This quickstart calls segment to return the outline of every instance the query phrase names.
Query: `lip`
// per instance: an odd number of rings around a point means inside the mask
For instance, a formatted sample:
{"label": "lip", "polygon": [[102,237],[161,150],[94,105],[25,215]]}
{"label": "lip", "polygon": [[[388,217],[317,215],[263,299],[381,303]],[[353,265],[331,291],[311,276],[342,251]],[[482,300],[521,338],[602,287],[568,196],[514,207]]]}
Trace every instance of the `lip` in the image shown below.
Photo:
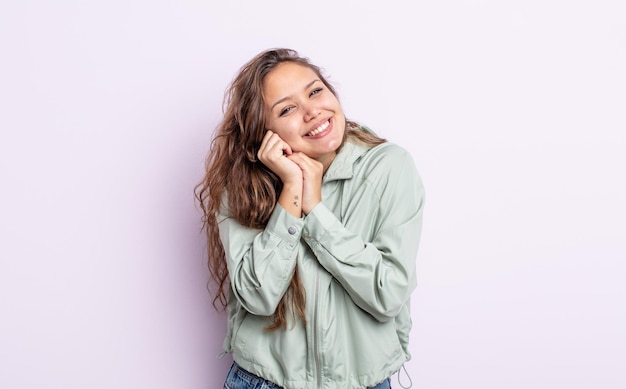
{"label": "lip", "polygon": [[[333,130],[334,119],[331,117],[320,121],[310,128],[309,131],[303,136],[309,139],[314,139],[323,137],[329,133]],[[328,122],[329,124],[327,128],[323,131],[315,135],[308,135],[309,133],[325,123]]]}

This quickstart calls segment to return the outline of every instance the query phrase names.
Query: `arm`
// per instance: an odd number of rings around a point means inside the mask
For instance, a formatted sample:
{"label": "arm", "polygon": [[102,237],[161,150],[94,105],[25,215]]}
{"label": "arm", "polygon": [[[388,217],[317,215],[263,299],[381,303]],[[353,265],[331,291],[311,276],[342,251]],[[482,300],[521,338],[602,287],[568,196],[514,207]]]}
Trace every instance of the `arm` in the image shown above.
{"label": "arm", "polygon": [[303,221],[300,217],[302,212],[302,173],[299,167],[287,157],[292,154],[291,147],[272,131],[266,131],[258,153],[258,159],[280,177],[283,187],[269,221],[263,230],[244,227],[228,213],[228,200],[223,202],[218,224],[220,237],[224,248],[232,291],[239,302],[248,312],[258,315],[268,316],[274,313],[282,297],[288,288],[295,269],[297,252],[302,229]]}
{"label": "arm", "polygon": [[421,232],[424,190],[410,155],[401,149],[386,147],[387,151],[376,151],[381,155],[371,158],[367,172],[363,177],[364,186],[371,186],[376,205],[372,199],[362,200],[357,190],[354,194],[354,201],[363,201],[356,205],[350,224],[358,229],[357,224],[372,224],[373,234],[367,238],[347,229],[323,203],[318,204],[306,218],[303,237],[314,252],[319,262],[343,287],[357,305],[380,321],[390,320],[398,314],[416,286],[415,261]]}
{"label": "arm", "polygon": [[265,229],[261,230],[245,227],[227,214],[220,216],[219,227],[219,232],[225,251],[231,286],[235,296],[244,308],[251,313],[264,316],[272,315],[288,287],[296,265],[296,257],[303,224],[303,220],[295,217],[285,210],[281,205],[277,204]]}

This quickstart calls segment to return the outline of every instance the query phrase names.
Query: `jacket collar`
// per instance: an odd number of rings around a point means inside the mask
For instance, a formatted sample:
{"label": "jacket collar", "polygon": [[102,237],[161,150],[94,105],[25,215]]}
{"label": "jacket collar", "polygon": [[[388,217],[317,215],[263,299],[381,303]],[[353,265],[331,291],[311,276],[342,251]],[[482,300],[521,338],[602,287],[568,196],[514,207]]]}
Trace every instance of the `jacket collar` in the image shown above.
{"label": "jacket collar", "polygon": [[327,182],[336,180],[349,179],[353,177],[354,163],[372,147],[365,144],[356,139],[348,138],[329,167],[324,176],[323,181]]}

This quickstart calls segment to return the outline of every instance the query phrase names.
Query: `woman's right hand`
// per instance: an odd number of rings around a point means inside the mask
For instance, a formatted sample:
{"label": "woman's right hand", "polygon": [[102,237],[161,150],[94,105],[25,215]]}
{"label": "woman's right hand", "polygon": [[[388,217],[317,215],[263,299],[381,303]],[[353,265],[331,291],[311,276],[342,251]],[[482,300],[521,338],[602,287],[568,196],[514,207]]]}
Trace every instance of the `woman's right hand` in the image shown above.
{"label": "woman's right hand", "polygon": [[279,195],[278,202],[282,207],[294,216],[298,218],[302,216],[303,175],[302,169],[293,161],[288,158],[293,152],[290,146],[275,133],[268,130],[263,139],[261,146],[257,155],[260,161],[276,174],[277,174],[283,183],[283,187]]}
{"label": "woman's right hand", "polygon": [[299,166],[294,162],[286,157],[293,154],[291,147],[277,134],[268,130],[264,136],[259,150],[257,154],[259,160],[273,172],[279,176],[283,184],[302,184],[303,174]]}

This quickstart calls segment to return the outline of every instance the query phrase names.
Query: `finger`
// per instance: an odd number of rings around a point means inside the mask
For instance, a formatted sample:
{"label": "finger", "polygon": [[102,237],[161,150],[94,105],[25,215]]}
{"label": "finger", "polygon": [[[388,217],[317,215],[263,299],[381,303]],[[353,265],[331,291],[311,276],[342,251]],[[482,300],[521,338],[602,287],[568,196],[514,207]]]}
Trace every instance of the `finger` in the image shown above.
{"label": "finger", "polygon": [[290,158],[294,160],[294,162],[296,161],[304,166],[315,166],[318,162],[305,154],[301,152],[297,152],[290,155]]}
{"label": "finger", "polygon": [[282,142],[282,150],[284,151],[285,155],[289,155],[288,156],[293,154],[293,152],[289,144],[283,141]]}
{"label": "finger", "polygon": [[289,156],[288,158],[299,166],[302,171],[315,176],[321,176],[323,173],[323,165],[318,161],[309,157],[301,152],[297,152]]}
{"label": "finger", "polygon": [[[282,156],[282,148],[279,146],[282,141],[278,135],[270,131],[268,131],[265,135],[261,144],[259,151],[259,156],[265,157],[269,158]],[[281,151],[278,154],[277,151]]]}
{"label": "finger", "polygon": [[279,135],[269,130],[264,137],[265,149],[269,151],[269,155],[279,157],[285,155],[291,155],[293,151],[289,144],[282,139]]}

